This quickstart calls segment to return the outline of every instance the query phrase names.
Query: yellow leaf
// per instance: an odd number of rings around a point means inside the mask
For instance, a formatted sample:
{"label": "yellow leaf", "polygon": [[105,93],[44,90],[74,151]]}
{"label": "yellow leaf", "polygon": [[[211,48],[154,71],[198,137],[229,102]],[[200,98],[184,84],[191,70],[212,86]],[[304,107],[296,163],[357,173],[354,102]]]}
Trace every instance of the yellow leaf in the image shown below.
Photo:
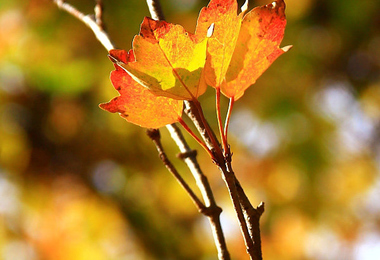
{"label": "yellow leaf", "polygon": [[140,35],[135,36],[133,43],[133,49],[135,56],[135,61],[127,63],[116,63],[120,66],[136,81],[157,95],[169,97],[174,99],[185,100],[192,100],[197,98],[205,92],[205,87],[200,88],[199,84],[206,57],[207,38],[201,39],[185,31],[183,27],[179,25],[175,25],[162,21],[156,21],[149,18],[145,18],[141,26]]}

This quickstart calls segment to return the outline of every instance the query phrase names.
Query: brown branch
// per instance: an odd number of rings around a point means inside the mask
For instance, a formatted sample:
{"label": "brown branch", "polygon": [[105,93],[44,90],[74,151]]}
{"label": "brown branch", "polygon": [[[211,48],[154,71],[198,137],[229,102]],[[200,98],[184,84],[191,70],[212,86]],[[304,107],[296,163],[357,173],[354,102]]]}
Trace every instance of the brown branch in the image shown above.
{"label": "brown branch", "polygon": [[168,158],[165,152],[164,151],[161,141],[160,133],[158,129],[147,129],[147,134],[156,146],[159,156],[165,166],[168,170],[175,178],[188,194],[200,212],[206,212],[206,207],[200,200],[186,182],[178,172],[174,166]]}
{"label": "brown branch", "polygon": [[[201,170],[196,159],[196,154],[190,149],[181,132],[175,123],[166,127],[168,129],[173,139],[177,144],[180,149],[182,156],[180,156],[188,166],[192,173],[201,192],[209,212],[203,212],[209,219],[214,239],[218,253],[218,258],[221,260],[229,260],[230,257],[225,240],[220,221],[221,208],[217,206],[210,186],[208,180]],[[159,0],[146,0],[152,18],[156,20],[164,20],[164,17]]]}
{"label": "brown branch", "polygon": [[195,150],[191,150],[178,126],[175,124],[166,126],[170,133],[173,140],[175,141],[181,152],[179,156],[186,163],[192,174],[195,180],[205,202],[207,208],[209,212],[205,214],[209,220],[212,232],[218,253],[218,259],[223,260],[229,260],[230,257],[225,240],[220,221],[220,216],[222,209],[218,207],[215,201],[212,190],[207,178],[203,173],[197,161],[196,156],[197,154]]}
{"label": "brown branch", "polygon": [[[244,235],[247,247],[247,251],[249,251],[252,259],[258,260],[262,260],[261,244],[259,222],[260,217],[264,210],[264,203],[260,204],[256,209],[251,204],[242,187],[234,174],[232,174],[236,188],[235,190],[232,186],[231,175],[227,169],[232,169],[231,164],[231,155],[229,151],[226,154],[225,162],[215,162],[219,167],[226,182],[228,181],[230,191],[236,190],[237,194],[244,220],[242,219],[241,214],[237,212],[239,221]],[[203,123],[200,119],[196,109],[193,108],[194,104],[191,102],[185,102],[185,106],[184,113],[193,121],[196,128],[211,151],[215,151],[216,149],[220,149],[220,145],[215,149],[212,140],[210,139],[214,138],[216,139],[215,135],[211,137],[209,136]],[[239,211],[239,206],[235,202],[232,203]],[[251,241],[247,240],[249,235]],[[229,167],[224,167],[226,163]]]}
{"label": "brown branch", "polygon": [[[220,223],[219,217],[221,209],[216,206],[215,201],[212,195],[211,188],[208,192],[209,186],[207,179],[201,171],[194,155],[190,156],[185,156],[184,159],[194,176],[197,181],[204,184],[199,186],[206,203],[206,210],[203,212],[209,217],[218,251],[219,259],[230,259],[225,243],[223,234]],[[99,41],[105,48],[108,51],[115,48],[105,30],[102,16],[103,12],[102,0],[96,0],[95,15],[85,15],[74,7],[63,0],[52,0],[60,9],[64,10],[81,21],[92,30]],[[261,259],[261,248],[259,224],[259,220],[265,208],[262,203],[255,209],[250,203],[241,186],[234,175],[233,176],[235,185],[244,216],[246,220],[250,234],[257,250],[255,253],[259,256],[253,259]],[[221,147],[215,148],[217,145],[215,134],[206,130],[209,126],[205,127],[200,119],[196,119],[197,115],[192,114],[195,109],[187,109],[187,114],[194,122],[206,143],[212,151]],[[163,20],[164,18],[160,4],[158,0],[147,0],[148,5],[153,19],[159,20]],[[183,138],[178,137],[178,134],[171,134],[184,155],[188,154],[182,151],[181,147],[191,151],[186,142]],[[169,131],[177,127],[173,125],[167,127]],[[191,107],[190,103],[185,100],[185,105]],[[178,128],[174,132],[182,135]],[[214,204],[217,210],[210,210]]]}

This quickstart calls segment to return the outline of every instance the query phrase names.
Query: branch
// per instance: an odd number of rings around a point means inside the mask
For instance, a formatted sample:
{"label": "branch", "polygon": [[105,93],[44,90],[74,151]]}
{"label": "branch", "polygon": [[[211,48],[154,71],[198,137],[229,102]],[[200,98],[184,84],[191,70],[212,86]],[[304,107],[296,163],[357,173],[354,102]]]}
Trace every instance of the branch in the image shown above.
{"label": "branch", "polygon": [[197,161],[196,156],[197,154],[195,150],[191,150],[186,141],[182,133],[176,124],[167,125],[167,128],[170,133],[173,140],[175,141],[181,152],[179,156],[186,163],[192,174],[195,180],[204,200],[209,212],[203,213],[208,217],[210,224],[212,232],[218,253],[218,259],[223,260],[229,260],[230,257],[225,240],[220,221],[220,216],[222,209],[218,207],[216,203],[209,183],[207,177],[203,173]]}
{"label": "branch", "polygon": [[[215,240],[218,250],[219,259],[230,259],[226,246],[224,237],[220,223],[219,217],[221,210],[216,204],[210,187],[207,179],[203,174],[196,160],[196,154],[189,148],[180,131],[176,125],[168,125],[167,127],[173,138],[181,150],[181,157],[189,167],[194,177],[199,185],[207,207],[204,211],[201,206],[201,212],[208,216],[211,224]],[[72,15],[81,21],[91,29],[100,43],[104,46],[107,51],[115,48],[108,35],[105,30],[102,16],[103,12],[102,0],[96,0],[94,15],[85,15],[74,7],[63,0],[52,0],[58,7]],[[260,237],[259,226],[259,219],[265,209],[262,203],[255,209],[250,203],[236,177],[233,174],[236,189],[245,219],[248,225],[250,235],[255,243],[255,247],[259,247],[260,255],[256,259],[261,259]],[[207,125],[206,127],[200,118],[196,119],[197,115],[193,114],[194,109],[184,110],[191,119],[195,118],[193,121],[198,129],[210,150],[213,151],[220,149],[220,147],[214,148],[218,145],[214,132],[206,130],[211,128]],[[153,18],[157,20],[164,19],[161,7],[158,0],[147,0],[148,6]],[[190,102],[185,101],[186,106],[191,107]],[[197,200],[199,202],[193,202],[197,205],[204,205]]]}
{"label": "branch", "polygon": [[164,151],[161,141],[160,133],[158,129],[147,129],[147,134],[156,146],[159,156],[163,163],[170,173],[172,173],[175,178],[188,194],[200,212],[204,212],[206,211],[206,207],[199,199],[193,191],[181,176],[178,172],[174,166],[170,161]]}
{"label": "branch", "polygon": [[146,0],[148,6],[152,19],[157,20],[165,20],[164,14],[163,14],[161,6],[160,1],[156,0]]}
{"label": "branch", "polygon": [[103,20],[103,4],[102,0],[96,0],[96,4],[94,9],[95,15],[95,21],[98,25],[103,31],[105,30]]}
{"label": "branch", "polygon": [[95,7],[95,18],[93,18],[93,15],[85,15],[81,12],[71,5],[67,3],[62,0],[52,0],[60,9],[64,10],[75,17],[81,21],[91,29],[94,33],[96,37],[99,41],[106,49],[108,51],[115,48],[106,32],[103,27],[102,16],[102,0],[97,0],[97,3]]}
{"label": "branch", "polygon": [[[214,239],[218,253],[218,258],[221,260],[229,260],[230,257],[225,240],[220,221],[221,208],[217,206],[210,186],[206,176],[202,172],[196,159],[196,151],[190,149],[180,130],[176,124],[172,124],[166,126],[171,134],[172,138],[177,144],[181,151],[180,158],[184,160],[188,167],[191,171],[201,192],[209,212],[204,213],[209,219]],[[146,0],[152,18],[156,20],[165,20],[159,0]],[[186,104],[189,101],[185,101]]]}
{"label": "branch", "polygon": [[[231,162],[231,155],[229,150],[225,157],[226,162],[215,162],[219,167],[226,182],[228,182],[230,192],[236,191],[238,195],[238,198],[234,197],[234,200],[238,199],[244,220],[242,219],[241,214],[237,212],[240,225],[244,234],[247,248],[251,253],[250,254],[253,259],[261,260],[262,258],[259,222],[260,218],[264,211],[264,204],[262,203],[256,208],[253,207],[236,177],[232,172],[236,189],[232,187],[233,183],[231,179],[231,174],[228,169],[232,171]],[[215,148],[211,140],[212,138],[216,139],[215,135],[213,136],[209,136],[203,123],[200,119],[196,109],[194,109],[194,104],[191,102],[185,102],[185,106],[184,113],[193,121],[196,128],[211,151],[215,151],[216,149],[220,149],[220,144]],[[237,203],[233,201],[235,209],[239,210]],[[252,242],[249,241],[247,235],[247,228],[248,230],[249,237]],[[224,164],[228,164],[226,168]]]}

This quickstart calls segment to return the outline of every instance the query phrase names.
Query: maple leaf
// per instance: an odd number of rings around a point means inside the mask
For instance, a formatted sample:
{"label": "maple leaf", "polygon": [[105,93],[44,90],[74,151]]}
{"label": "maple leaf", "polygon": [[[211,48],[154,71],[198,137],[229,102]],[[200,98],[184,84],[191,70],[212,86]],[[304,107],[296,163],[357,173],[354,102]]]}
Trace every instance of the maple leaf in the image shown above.
{"label": "maple leaf", "polygon": [[196,30],[196,35],[205,36],[210,28],[213,30],[212,35],[208,40],[207,53],[207,62],[205,68],[205,78],[208,85],[215,87],[220,86],[223,81],[234,51],[239,32],[243,12],[237,17],[237,4],[236,0],[211,0],[208,6],[202,9],[198,18]]}
{"label": "maple leaf", "polygon": [[[116,70],[112,71],[110,77],[113,85],[120,95],[107,103],[100,104],[99,106],[103,109],[113,113],[118,113],[129,122],[148,128],[158,128],[178,121],[182,117],[183,101],[161,96],[157,96],[134,80],[124,69],[115,64]],[[111,60],[115,59],[126,64],[135,60],[134,55],[132,51],[127,52],[123,50],[111,50],[110,52]]]}
{"label": "maple leaf", "polygon": [[213,24],[213,35],[208,39],[207,56],[207,60],[205,66],[205,83],[215,88],[220,88],[224,95],[235,100],[239,99],[247,88],[251,85],[255,83],[257,79],[280,55],[289,50],[291,46],[280,48],[279,46],[283,38],[286,22],[284,10],[285,10],[285,4],[283,0],[278,0],[268,5],[257,7],[253,9],[244,16],[245,9],[237,16],[237,4],[236,0],[211,0],[208,6],[202,9],[198,19],[196,34],[204,37],[209,27]]}
{"label": "maple leaf", "polygon": [[197,98],[205,92],[206,87],[199,84],[206,58],[206,53],[207,41],[206,37],[201,38],[186,31],[182,26],[169,23],[162,21],[156,21],[149,18],[145,17],[142,23],[139,35],[135,36],[133,43],[133,51],[135,56],[135,60],[127,63],[117,61],[117,64],[123,68],[133,79],[157,95],[169,97],[174,99],[185,100],[193,100]]}

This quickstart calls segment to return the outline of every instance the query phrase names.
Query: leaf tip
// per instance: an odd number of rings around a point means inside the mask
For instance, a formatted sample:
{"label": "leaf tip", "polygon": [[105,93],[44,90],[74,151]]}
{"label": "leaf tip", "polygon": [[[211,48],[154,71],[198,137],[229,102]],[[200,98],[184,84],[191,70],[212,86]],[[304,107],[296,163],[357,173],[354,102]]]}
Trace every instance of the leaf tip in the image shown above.
{"label": "leaf tip", "polygon": [[102,103],[98,105],[101,109],[109,112],[114,113],[118,112],[118,110],[116,106],[115,105],[116,99],[118,98],[115,98],[110,101],[105,103]]}

